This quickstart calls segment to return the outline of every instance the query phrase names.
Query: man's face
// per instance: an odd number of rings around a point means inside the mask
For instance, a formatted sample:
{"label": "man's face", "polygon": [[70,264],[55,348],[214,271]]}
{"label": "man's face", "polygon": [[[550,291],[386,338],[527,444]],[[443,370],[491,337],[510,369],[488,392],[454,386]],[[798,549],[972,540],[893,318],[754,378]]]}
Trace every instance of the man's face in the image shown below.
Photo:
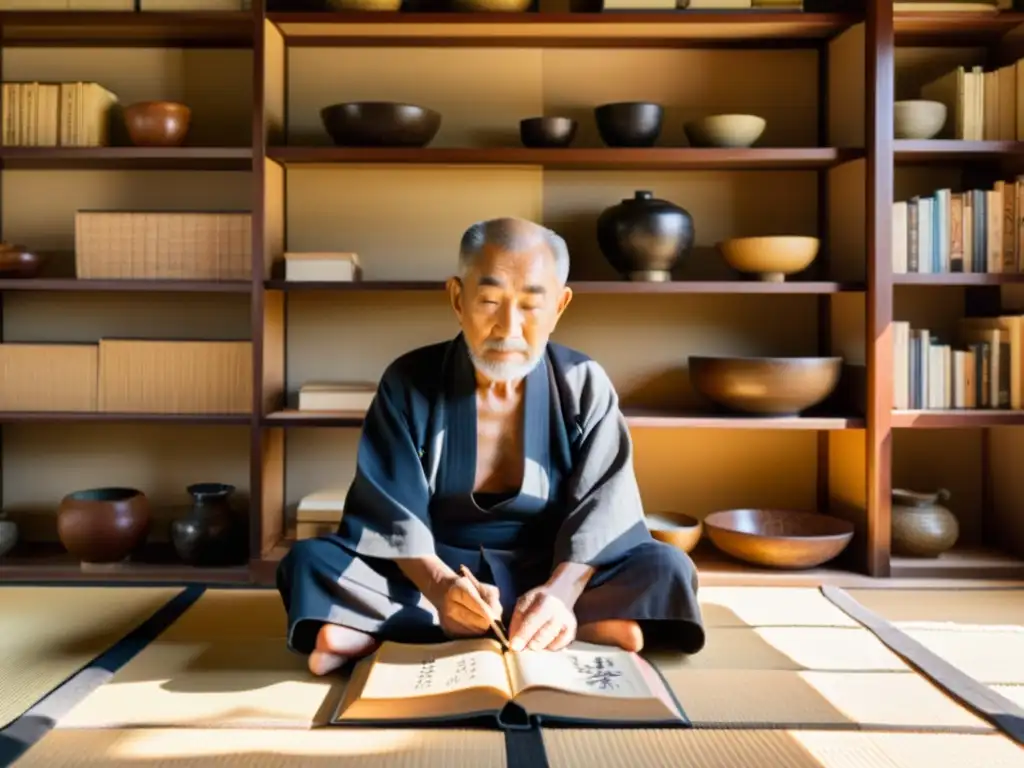
{"label": "man's face", "polygon": [[549,338],[571,298],[571,290],[559,284],[554,258],[545,245],[541,244],[527,251],[511,252],[487,245],[479,255],[473,268],[461,281],[453,280],[450,284],[450,295],[474,364],[487,377],[496,380],[506,380],[524,377],[533,369],[543,354]]}

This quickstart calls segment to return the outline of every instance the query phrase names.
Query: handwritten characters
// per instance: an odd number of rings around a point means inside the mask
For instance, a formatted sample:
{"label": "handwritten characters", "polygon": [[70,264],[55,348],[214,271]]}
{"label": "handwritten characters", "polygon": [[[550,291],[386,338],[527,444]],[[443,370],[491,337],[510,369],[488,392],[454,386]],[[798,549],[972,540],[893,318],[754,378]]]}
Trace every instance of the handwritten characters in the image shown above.
{"label": "handwritten characters", "polygon": [[588,687],[604,691],[613,691],[619,689],[619,683],[617,679],[623,675],[622,671],[616,668],[614,661],[610,658],[605,656],[593,656],[586,662],[578,655],[570,654],[571,659],[574,669],[578,676]]}
{"label": "handwritten characters", "polygon": [[436,663],[436,659],[429,656],[422,660],[413,686],[415,691],[420,691],[431,690],[433,687],[433,683]]}
{"label": "handwritten characters", "polygon": [[445,687],[451,688],[458,686],[464,683],[471,683],[476,680],[477,668],[477,659],[473,656],[467,657],[460,657],[456,659],[455,666],[445,682]]}

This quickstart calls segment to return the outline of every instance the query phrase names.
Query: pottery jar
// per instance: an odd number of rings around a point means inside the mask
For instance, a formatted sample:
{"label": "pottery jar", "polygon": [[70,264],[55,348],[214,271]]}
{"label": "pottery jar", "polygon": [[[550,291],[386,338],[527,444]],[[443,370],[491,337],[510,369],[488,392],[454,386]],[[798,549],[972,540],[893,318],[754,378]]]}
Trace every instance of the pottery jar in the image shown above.
{"label": "pottery jar", "polygon": [[921,493],[894,488],[892,495],[891,526],[892,530],[891,547],[892,555],[915,557],[936,557],[954,547],[959,535],[959,527],[957,519],[950,510],[940,503],[949,498],[949,492],[942,488],[933,493]]}
{"label": "pottery jar", "polygon": [[631,280],[660,282],[671,280],[671,270],[691,251],[694,240],[694,228],[692,216],[684,209],[668,201],[655,198],[651,191],[636,191],[632,199],[625,199],[603,211],[597,220],[597,240],[603,255],[616,271]]}
{"label": "pottery jar", "polygon": [[235,490],[235,486],[219,483],[199,483],[188,486],[187,491],[192,497],[191,510],[186,516],[171,523],[171,538],[178,556],[188,564],[215,564],[227,562],[234,554],[235,526],[229,497]]}
{"label": "pottery jar", "polygon": [[144,542],[149,533],[151,516],[148,499],[141,491],[132,488],[105,487],[78,491],[68,494],[62,499],[57,515],[57,530],[59,539],[68,552],[86,563],[114,563],[124,560]]}

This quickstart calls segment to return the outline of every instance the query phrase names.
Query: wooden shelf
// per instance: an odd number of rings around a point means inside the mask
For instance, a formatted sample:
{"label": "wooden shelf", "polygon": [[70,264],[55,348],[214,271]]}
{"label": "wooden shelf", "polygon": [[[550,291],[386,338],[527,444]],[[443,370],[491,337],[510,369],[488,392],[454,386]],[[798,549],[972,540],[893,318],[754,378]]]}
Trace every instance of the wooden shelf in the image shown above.
{"label": "wooden shelf", "polygon": [[961,161],[997,161],[1005,157],[1024,156],[1024,143],[1007,141],[978,141],[940,140],[897,140],[893,142],[895,160],[898,164],[911,165]]}
{"label": "wooden shelf", "polygon": [[719,48],[752,47],[810,47],[831,38],[863,19],[852,14],[764,11],[724,12],[688,12],[544,13],[503,14],[473,13],[404,13],[400,12],[334,13],[272,13],[267,16],[281,31],[288,46],[409,46],[557,48],[620,47],[696,47]]}
{"label": "wooden shelf", "polygon": [[327,166],[341,164],[479,165],[539,166],[557,170],[605,169],[610,170],[760,170],[812,170],[825,169],[862,156],[860,151],[831,148],[744,148],[738,149],[706,148],[564,148],[538,149],[514,146],[485,148],[355,148],[327,146],[268,147],[268,157],[285,165]]}
{"label": "wooden shelf", "polygon": [[[626,295],[723,294],[825,294],[864,291],[864,285],[859,283],[844,283],[832,281],[793,281],[781,283],[733,280],[723,281],[689,281],[680,280],[668,282],[593,281],[569,282],[574,293]],[[284,280],[272,280],[265,283],[267,290],[294,292],[328,291],[351,292],[394,291],[442,291],[445,283],[430,281],[370,281],[348,282],[291,282]]]}
{"label": "wooden shelf", "polygon": [[252,147],[128,147],[0,147],[0,161],[4,169],[73,170],[174,170],[251,171],[253,164]]}
{"label": "wooden shelf", "polygon": [[170,544],[153,544],[145,546],[140,556],[124,563],[84,566],[58,543],[25,545],[20,544],[0,561],[0,581],[10,582],[55,581],[122,581],[136,583],[193,583],[244,584],[250,582],[248,566],[198,567],[186,564],[177,559]]}
{"label": "wooden shelf", "polygon": [[894,31],[896,45],[906,47],[943,47],[948,46],[971,47],[987,47],[997,44],[1006,35],[1024,23],[1024,12],[1004,12],[997,13],[972,13],[956,12],[934,13],[898,13],[894,15]]}
{"label": "wooden shelf", "polygon": [[892,412],[891,425],[895,428],[978,428],[1000,426],[1024,425],[1024,411],[994,410],[897,410]]}
{"label": "wooden shelf", "polygon": [[[832,416],[778,417],[756,417],[693,413],[681,414],[623,408],[627,423],[634,428],[707,429],[807,430],[822,431],[863,428],[862,419]],[[267,414],[263,420],[264,427],[347,428],[360,428],[363,423],[363,414],[358,412],[301,412],[291,408]]]}
{"label": "wooden shelf", "polygon": [[133,413],[91,412],[41,412],[13,411],[0,413],[0,423],[160,423],[210,425],[248,425],[251,421],[249,414],[209,414]]}
{"label": "wooden shelf", "polygon": [[61,292],[108,292],[127,293],[150,292],[185,293],[252,293],[252,283],[248,281],[211,281],[126,279],[122,280],[100,279],[44,278],[22,279],[12,278],[6,279],[0,278],[0,291]]}
{"label": "wooden shelf", "polygon": [[893,578],[946,578],[969,579],[1024,579],[1024,560],[989,550],[969,548],[958,548],[937,558],[915,558],[892,556],[891,574]]}
{"label": "wooden shelf", "polygon": [[916,273],[901,273],[893,275],[893,285],[936,286],[993,286],[1024,283],[1024,273],[936,273],[932,274]]}
{"label": "wooden shelf", "polygon": [[75,11],[39,12],[9,11],[0,13],[0,40],[4,46],[65,47],[75,46],[104,47],[164,47],[241,48],[251,47],[254,39],[255,17],[251,12],[105,12]]}

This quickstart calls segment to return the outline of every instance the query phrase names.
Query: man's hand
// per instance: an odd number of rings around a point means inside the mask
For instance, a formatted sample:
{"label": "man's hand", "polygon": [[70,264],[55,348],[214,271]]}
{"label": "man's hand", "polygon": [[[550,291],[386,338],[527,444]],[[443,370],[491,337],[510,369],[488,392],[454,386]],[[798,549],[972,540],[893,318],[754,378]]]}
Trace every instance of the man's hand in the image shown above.
{"label": "man's hand", "polygon": [[473,582],[463,576],[458,576],[450,581],[437,606],[441,627],[449,637],[472,637],[484,635],[490,627],[491,617],[500,617],[502,612],[497,587],[487,584],[480,584],[478,591]]}
{"label": "man's hand", "polygon": [[547,586],[540,586],[524,594],[517,603],[509,629],[509,639],[512,650],[560,650],[568,645],[575,639],[577,624],[573,610],[563,599]]}

